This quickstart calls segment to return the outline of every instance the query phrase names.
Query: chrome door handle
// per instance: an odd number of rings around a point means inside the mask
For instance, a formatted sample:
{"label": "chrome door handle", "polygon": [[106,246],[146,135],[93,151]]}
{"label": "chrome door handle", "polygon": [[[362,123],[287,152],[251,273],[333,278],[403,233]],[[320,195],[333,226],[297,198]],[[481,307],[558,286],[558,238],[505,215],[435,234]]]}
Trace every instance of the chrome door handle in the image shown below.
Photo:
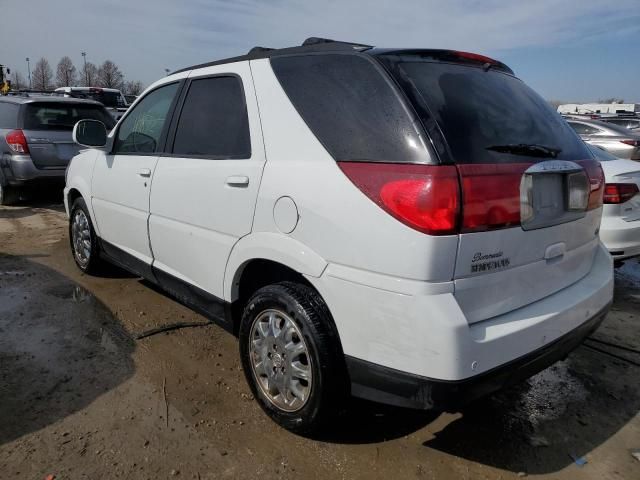
{"label": "chrome door handle", "polygon": [[138,171],[138,175],[142,177],[150,177],[151,175],[151,170],[147,168],[143,168]]}
{"label": "chrome door handle", "polygon": [[249,177],[247,176],[231,176],[226,179],[226,184],[233,187],[245,187],[249,185]]}

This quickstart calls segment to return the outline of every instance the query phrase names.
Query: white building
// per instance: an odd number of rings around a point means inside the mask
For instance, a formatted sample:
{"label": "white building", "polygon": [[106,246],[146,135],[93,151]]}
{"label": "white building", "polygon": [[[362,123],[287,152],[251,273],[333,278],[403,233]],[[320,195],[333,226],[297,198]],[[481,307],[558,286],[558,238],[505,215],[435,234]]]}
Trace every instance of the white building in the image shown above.
{"label": "white building", "polygon": [[559,113],[570,114],[610,113],[611,114],[629,112],[640,112],[640,103],[611,104],[588,103],[590,104],[567,104],[559,105],[557,109]]}

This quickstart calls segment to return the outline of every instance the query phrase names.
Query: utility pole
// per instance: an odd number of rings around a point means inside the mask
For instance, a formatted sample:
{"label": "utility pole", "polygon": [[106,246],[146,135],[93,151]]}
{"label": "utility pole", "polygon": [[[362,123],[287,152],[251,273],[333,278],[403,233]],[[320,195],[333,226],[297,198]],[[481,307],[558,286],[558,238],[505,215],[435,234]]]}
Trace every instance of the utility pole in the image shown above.
{"label": "utility pole", "polygon": [[88,74],[86,66],[86,52],[82,51],[81,54],[83,58],[84,63],[85,81],[85,86],[89,86],[88,83],[89,83],[88,78]]}
{"label": "utility pole", "polygon": [[28,71],[29,87],[30,91],[32,88],[32,83],[30,69],[30,61],[29,57],[26,57],[26,61],[28,66]]}

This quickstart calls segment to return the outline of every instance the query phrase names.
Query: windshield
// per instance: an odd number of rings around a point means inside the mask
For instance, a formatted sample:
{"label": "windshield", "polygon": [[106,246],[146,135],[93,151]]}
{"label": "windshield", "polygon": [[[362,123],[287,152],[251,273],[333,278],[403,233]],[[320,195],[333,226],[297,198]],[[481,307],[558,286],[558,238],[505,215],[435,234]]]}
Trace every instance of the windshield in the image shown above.
{"label": "windshield", "polygon": [[434,120],[444,136],[452,160],[457,163],[508,163],[540,161],[540,157],[549,157],[566,160],[590,158],[590,154],[580,139],[553,108],[520,80],[510,75],[497,70],[459,64],[429,61],[419,55],[382,55],[381,59],[413,102],[422,119],[427,131],[434,132],[429,126]]}
{"label": "windshield", "polygon": [[112,129],[115,124],[113,117],[102,107],[95,105],[86,105],[58,103],[31,103],[26,105],[24,117],[24,128],[28,130],[66,130],[71,131],[76,123],[80,120],[85,119],[92,119],[102,121],[108,130]]}

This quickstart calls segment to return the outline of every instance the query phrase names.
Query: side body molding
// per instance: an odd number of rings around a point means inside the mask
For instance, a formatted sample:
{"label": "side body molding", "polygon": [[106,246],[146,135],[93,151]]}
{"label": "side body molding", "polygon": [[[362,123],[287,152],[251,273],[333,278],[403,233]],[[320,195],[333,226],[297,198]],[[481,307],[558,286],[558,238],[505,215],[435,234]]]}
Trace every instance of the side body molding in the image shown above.
{"label": "side body molding", "polygon": [[327,265],[326,260],[297,240],[279,233],[260,232],[250,234],[240,239],[235,245],[228,259],[224,279],[224,300],[231,302],[238,298],[238,284],[245,266],[253,259],[263,259],[273,261],[289,267],[301,274],[316,277],[320,277]]}

